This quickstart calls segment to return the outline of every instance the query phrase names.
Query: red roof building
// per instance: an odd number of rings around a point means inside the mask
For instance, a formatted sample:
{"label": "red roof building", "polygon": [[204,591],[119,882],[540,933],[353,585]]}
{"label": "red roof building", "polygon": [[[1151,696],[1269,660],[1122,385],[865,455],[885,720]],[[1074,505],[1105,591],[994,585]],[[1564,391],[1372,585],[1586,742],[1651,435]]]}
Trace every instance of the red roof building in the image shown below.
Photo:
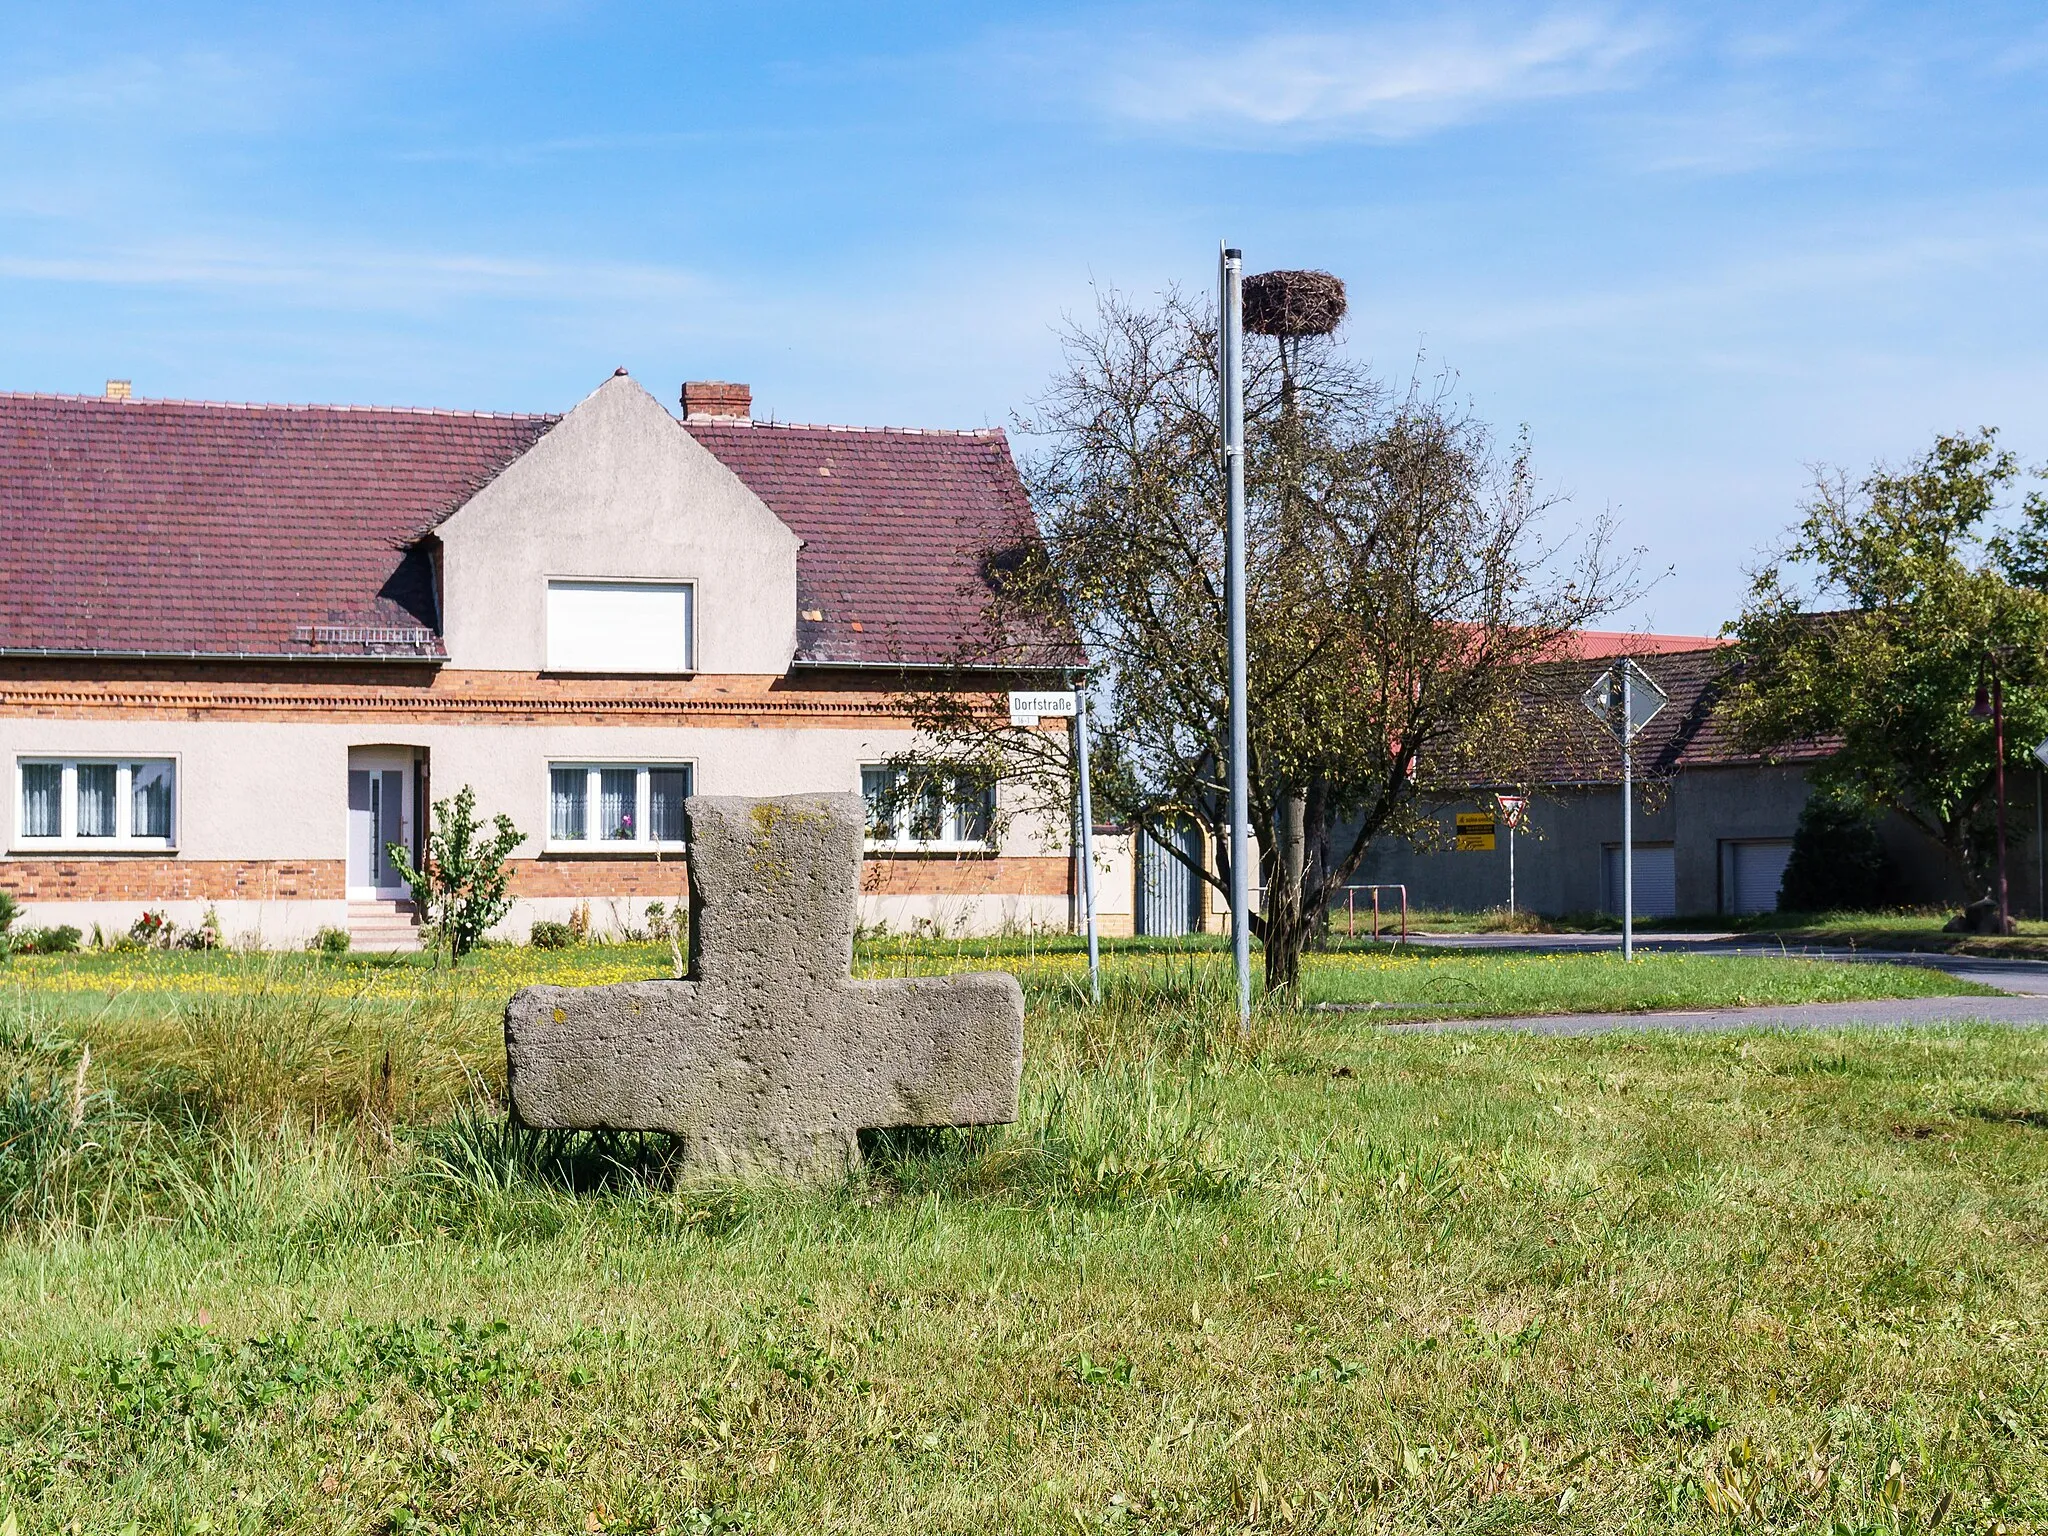
{"label": "red roof building", "polygon": [[[323,927],[354,927],[359,942],[409,942],[413,925],[385,845],[421,846],[429,805],[466,784],[526,833],[507,932],[589,908],[600,926],[637,927],[649,902],[679,897],[680,794],[879,790],[914,736],[898,695],[971,675],[991,556],[1037,537],[1004,434],[792,426],[753,421],[745,385],[687,385],[680,419],[621,373],[563,416],[0,394],[0,732],[13,782],[0,884],[31,907],[32,920],[122,931],[146,908],[191,924],[212,907],[225,931],[296,944]],[[958,783],[936,814],[875,829],[869,922],[1066,926],[1072,873],[1060,829],[1028,825],[998,834],[985,788]],[[1047,635],[1023,681],[1035,686],[1076,657],[1068,637]],[[1006,686],[993,669],[974,688]]]}

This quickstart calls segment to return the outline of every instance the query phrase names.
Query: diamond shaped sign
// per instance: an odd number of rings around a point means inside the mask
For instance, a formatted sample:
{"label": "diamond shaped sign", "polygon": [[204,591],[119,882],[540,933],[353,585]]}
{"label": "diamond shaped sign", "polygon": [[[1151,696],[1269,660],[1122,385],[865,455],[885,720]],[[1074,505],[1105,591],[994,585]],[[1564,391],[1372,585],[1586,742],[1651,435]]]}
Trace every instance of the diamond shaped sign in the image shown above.
{"label": "diamond shaped sign", "polygon": [[1630,682],[1627,690],[1629,711],[1625,739],[1631,742],[1669,702],[1669,695],[1632,659],[1625,659],[1600,675],[1581,697],[1591,714],[1622,736],[1623,674],[1625,668]]}

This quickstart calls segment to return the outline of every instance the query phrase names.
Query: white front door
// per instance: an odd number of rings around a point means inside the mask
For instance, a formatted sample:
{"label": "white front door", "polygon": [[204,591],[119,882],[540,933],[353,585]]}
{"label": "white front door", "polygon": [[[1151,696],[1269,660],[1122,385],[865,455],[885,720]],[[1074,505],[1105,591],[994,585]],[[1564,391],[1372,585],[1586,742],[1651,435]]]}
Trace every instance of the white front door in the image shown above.
{"label": "white front door", "polygon": [[410,765],[391,759],[375,759],[351,754],[348,779],[347,895],[353,899],[391,899],[407,895],[406,885],[389,857],[388,846],[394,842],[409,848],[412,824]]}

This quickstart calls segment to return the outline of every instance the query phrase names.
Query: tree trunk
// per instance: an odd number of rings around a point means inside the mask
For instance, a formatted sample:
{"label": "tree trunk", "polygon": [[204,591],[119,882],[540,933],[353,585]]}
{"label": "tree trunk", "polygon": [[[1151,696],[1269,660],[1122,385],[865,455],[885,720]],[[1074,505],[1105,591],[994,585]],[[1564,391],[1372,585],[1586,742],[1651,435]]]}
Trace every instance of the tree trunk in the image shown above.
{"label": "tree trunk", "polygon": [[1312,927],[1302,901],[1307,845],[1307,796],[1300,790],[1290,789],[1281,797],[1278,857],[1266,903],[1265,966],[1267,993],[1299,990],[1300,960]]}

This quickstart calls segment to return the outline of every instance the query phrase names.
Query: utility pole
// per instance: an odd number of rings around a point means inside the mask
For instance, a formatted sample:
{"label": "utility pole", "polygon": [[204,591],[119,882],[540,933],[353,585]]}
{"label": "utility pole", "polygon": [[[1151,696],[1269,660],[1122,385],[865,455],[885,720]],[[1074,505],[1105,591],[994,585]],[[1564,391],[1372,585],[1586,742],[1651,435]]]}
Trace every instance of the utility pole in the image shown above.
{"label": "utility pole", "polygon": [[1248,713],[1247,690],[1245,482],[1242,359],[1242,250],[1226,247],[1221,251],[1219,310],[1222,440],[1227,483],[1226,574],[1228,615],[1230,750],[1231,884],[1234,957],[1240,1030],[1249,1031],[1251,1000],[1249,940]]}
{"label": "utility pole", "polygon": [[1633,802],[1632,761],[1633,681],[1630,668],[1624,663],[1621,670],[1622,717],[1623,803],[1622,810],[1623,956],[1625,963],[1633,960],[1633,850],[1632,827]]}

